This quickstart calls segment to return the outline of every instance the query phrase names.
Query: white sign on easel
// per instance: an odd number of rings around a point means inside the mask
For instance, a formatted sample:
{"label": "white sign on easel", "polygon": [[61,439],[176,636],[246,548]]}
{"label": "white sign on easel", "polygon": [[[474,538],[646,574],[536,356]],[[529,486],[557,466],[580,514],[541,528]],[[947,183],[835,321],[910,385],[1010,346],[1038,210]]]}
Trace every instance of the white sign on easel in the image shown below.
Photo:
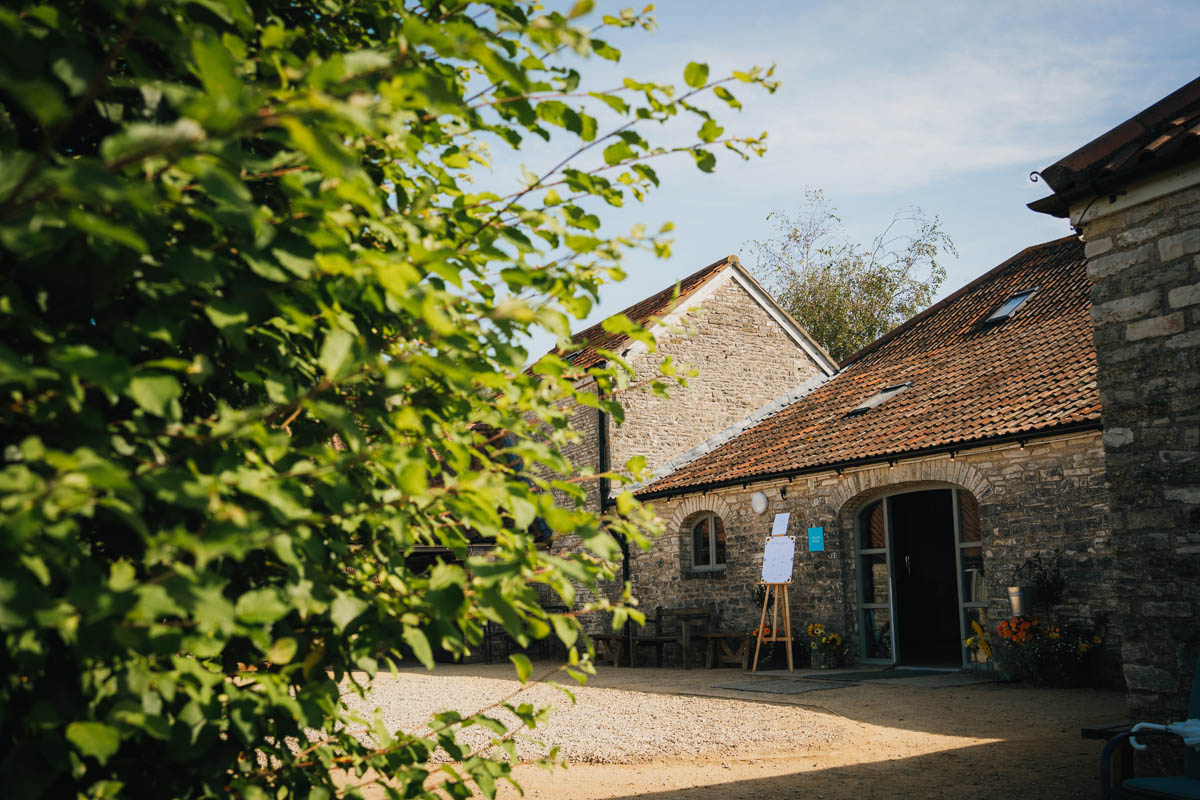
{"label": "white sign on easel", "polygon": [[775,515],[772,530],[772,534],[765,544],[761,582],[770,584],[791,583],[792,573],[796,542],[795,537],[787,536],[786,532],[790,514],[782,513]]}
{"label": "white sign on easel", "polygon": [[[790,620],[790,604],[787,587],[791,584],[796,542],[795,537],[786,535],[790,513],[780,513],[775,516],[772,528],[772,535],[767,539],[764,550],[762,581],[766,588],[759,628],[755,631],[756,641],[752,671],[756,671],[763,642],[784,643],[789,673],[793,670],[792,636]],[[766,625],[768,606],[773,604],[770,628]],[[783,618],[782,631],[778,626],[781,609]]]}
{"label": "white sign on easel", "polygon": [[791,583],[796,541],[794,537],[788,536],[777,536],[768,540],[765,545],[762,575],[762,582],[769,584]]}

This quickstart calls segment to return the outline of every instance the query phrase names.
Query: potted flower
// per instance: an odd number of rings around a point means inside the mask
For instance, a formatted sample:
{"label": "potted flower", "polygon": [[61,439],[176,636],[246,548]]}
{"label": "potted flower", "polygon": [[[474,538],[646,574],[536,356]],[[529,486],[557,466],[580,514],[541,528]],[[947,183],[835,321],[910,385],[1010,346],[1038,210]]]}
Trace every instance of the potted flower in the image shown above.
{"label": "potted flower", "polygon": [[810,623],[807,627],[810,647],[811,667],[821,669],[828,669],[835,668],[841,665],[842,656],[845,651],[843,639],[840,634],[828,630],[821,623]]}
{"label": "potted flower", "polygon": [[1095,650],[1104,642],[1098,626],[1062,622],[1053,618],[1044,623],[1035,617],[1025,616],[1002,620],[997,626],[998,641],[994,653],[998,668],[1008,679],[1025,680],[1046,685],[1073,686],[1085,684],[1093,678]]}
{"label": "potted flower", "polygon": [[974,634],[964,640],[964,644],[968,649],[972,668],[978,670],[989,669],[993,668],[991,662],[993,654],[989,633],[983,628],[977,620],[971,620],[971,626]]}

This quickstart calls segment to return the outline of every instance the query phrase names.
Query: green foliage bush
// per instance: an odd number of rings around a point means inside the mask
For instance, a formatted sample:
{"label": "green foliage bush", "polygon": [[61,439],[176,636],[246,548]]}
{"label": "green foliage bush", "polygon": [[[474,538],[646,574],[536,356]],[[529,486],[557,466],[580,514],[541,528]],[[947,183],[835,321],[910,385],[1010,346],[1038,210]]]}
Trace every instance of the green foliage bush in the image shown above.
{"label": "green foliage bush", "polygon": [[[478,646],[485,621],[499,622],[521,643],[555,634],[567,644],[576,676],[591,665],[575,614],[606,609],[620,625],[626,603],[575,604],[575,587],[613,578],[618,536],[644,545],[655,523],[626,493],[605,521],[581,507],[583,490],[561,450],[573,437],[565,409],[580,399],[568,361],[546,356],[527,372],[524,342],[535,328],[566,337],[569,319],[586,314],[630,247],[668,250],[659,236],[603,234],[593,204],[639,199],[659,182],[647,159],[669,151],[647,141],[637,127],[695,114],[697,143],[679,149],[711,171],[717,144],[744,154],[761,152],[762,140],[728,138],[701,102],[714,97],[737,108],[728,79],[774,88],[758,70],[711,82],[706,65],[690,64],[679,87],[633,82],[589,93],[577,68],[581,56],[620,57],[572,18],[520,0],[315,3],[110,1],[8,5],[0,10],[0,419],[4,446],[0,480],[0,785],[10,797],[352,797],[373,774],[388,777],[390,797],[432,796],[431,754],[450,755],[439,791],[459,798],[508,776],[503,726],[485,716],[440,715],[428,731],[387,731],[378,719],[355,719],[339,701],[339,682],[363,687],[407,653],[431,668],[436,650],[462,657]],[[574,154],[509,196],[483,189],[493,151],[507,164],[566,138]],[[620,418],[611,392],[630,380],[617,359],[590,371],[602,396],[589,401]],[[558,534],[578,534],[590,552],[554,554],[537,546],[538,518]],[[496,729],[496,750],[464,752],[454,735],[470,724]],[[630,12],[603,18],[600,28],[649,27],[648,17]],[[539,583],[574,609],[548,615],[538,603]],[[541,711],[510,706],[531,727]]]}

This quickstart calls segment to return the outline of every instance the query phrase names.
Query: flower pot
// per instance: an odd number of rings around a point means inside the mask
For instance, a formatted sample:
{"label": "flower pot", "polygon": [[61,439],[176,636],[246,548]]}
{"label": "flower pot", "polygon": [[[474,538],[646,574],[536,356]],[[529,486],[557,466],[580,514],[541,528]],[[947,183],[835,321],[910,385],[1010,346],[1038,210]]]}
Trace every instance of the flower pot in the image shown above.
{"label": "flower pot", "polygon": [[839,667],[841,663],[841,658],[839,653],[813,649],[810,654],[810,663],[812,667],[816,669],[831,669]]}
{"label": "flower pot", "polygon": [[1018,617],[1026,615],[1031,612],[1031,591],[1025,587],[1011,586],[1008,589],[1010,604],[1013,616]]}

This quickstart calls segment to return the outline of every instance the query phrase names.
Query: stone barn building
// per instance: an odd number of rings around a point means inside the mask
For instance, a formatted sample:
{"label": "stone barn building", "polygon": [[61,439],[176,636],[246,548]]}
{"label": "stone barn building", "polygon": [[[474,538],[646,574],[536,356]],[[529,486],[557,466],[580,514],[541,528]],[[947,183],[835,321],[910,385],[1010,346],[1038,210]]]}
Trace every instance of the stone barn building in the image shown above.
{"label": "stone barn building", "polygon": [[[621,427],[590,408],[577,409],[575,423],[585,435],[572,454],[578,465],[600,469],[645,454],[656,477],[636,491],[666,522],[667,532],[650,553],[632,553],[633,590],[644,608],[715,604],[723,630],[751,630],[759,621],[755,594],[773,514],[790,512],[789,532],[798,538],[792,599],[794,629],[815,621],[847,634],[851,661],[957,666],[967,662],[962,642],[973,619],[993,626],[1011,613],[1007,589],[1027,558],[1061,551],[1067,595],[1057,612],[1077,622],[1107,621],[1108,666],[1123,673],[1135,717],[1176,719],[1185,709],[1200,639],[1200,78],[1039,173],[1055,194],[1030,205],[1036,211],[1069,218],[1080,235],[1028,248],[902,325],[837,367],[730,256],[624,312],[650,327],[660,343],[656,354],[597,325],[579,334],[573,363],[588,367],[615,351],[645,374],[666,354],[699,369],[691,388],[666,400],[632,392],[622,399],[628,418]],[[597,486],[588,505],[603,510],[610,488]],[[766,510],[755,514],[750,499],[761,492]]]}
{"label": "stone barn building", "polygon": [[[958,666],[967,660],[962,641],[972,619],[990,625],[1011,614],[1007,589],[1017,568],[1033,555],[1061,549],[1067,588],[1065,615],[1083,621],[1114,614],[1118,609],[1095,351],[1092,336],[1090,292],[1082,243],[1073,237],[1028,248],[850,357],[836,376],[795,389],[678,458],[638,492],[667,522],[667,533],[651,552],[633,554],[633,589],[643,606],[716,604],[722,628],[745,631],[757,626],[759,609],[753,595],[774,513],[791,512],[789,532],[798,538],[792,598],[793,629],[815,621],[848,635],[851,659],[863,662]],[[750,498],[761,491],[768,499],[764,513],[753,512]]]}

